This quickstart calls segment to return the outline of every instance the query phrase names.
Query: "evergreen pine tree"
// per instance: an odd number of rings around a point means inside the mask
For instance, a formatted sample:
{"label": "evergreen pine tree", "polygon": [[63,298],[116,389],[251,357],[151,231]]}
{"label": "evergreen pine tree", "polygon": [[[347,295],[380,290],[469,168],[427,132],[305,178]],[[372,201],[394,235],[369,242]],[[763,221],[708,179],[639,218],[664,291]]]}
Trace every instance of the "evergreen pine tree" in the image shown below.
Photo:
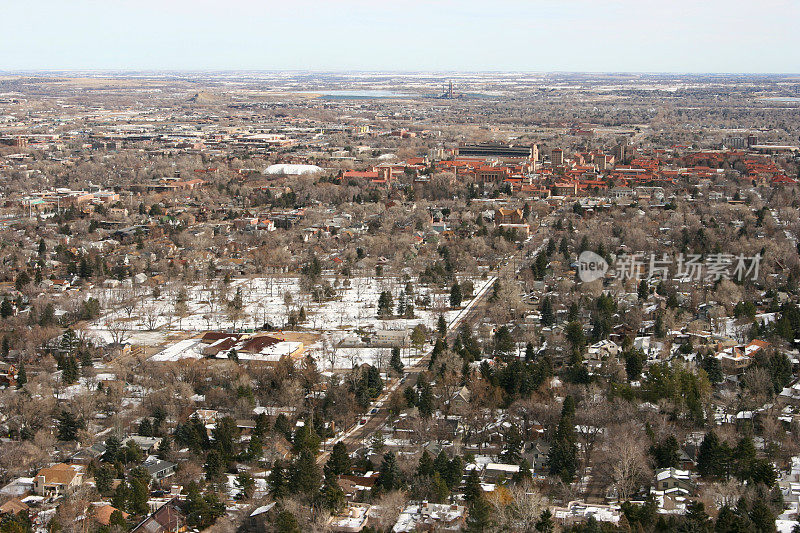
{"label": "evergreen pine tree", "polygon": [[505,463],[516,464],[520,462],[524,442],[516,425],[512,425],[505,433],[505,444],[501,456]]}
{"label": "evergreen pine tree", "polygon": [[570,483],[577,472],[578,464],[574,416],[575,406],[573,396],[567,396],[564,401],[560,420],[552,443],[548,460],[550,474],[560,476],[565,483]]}
{"label": "evergreen pine tree", "polygon": [[217,450],[211,450],[207,455],[204,467],[207,479],[214,481],[221,479],[224,469],[224,461],[220,454]]}
{"label": "evergreen pine tree", "polygon": [[128,495],[128,486],[124,478],[119,484],[115,490],[111,500],[111,505],[118,509],[127,509],[129,500]]}
{"label": "evergreen pine tree", "polygon": [[80,364],[81,368],[88,368],[93,366],[93,363],[91,351],[87,349],[82,349],[79,353]]}
{"label": "evergreen pine tree", "polygon": [[349,473],[351,468],[351,461],[345,445],[343,442],[337,442],[333,447],[329,458],[325,466],[325,476],[336,476]]}
{"label": "evergreen pine tree", "polygon": [[138,435],[144,436],[151,437],[153,433],[151,420],[147,417],[144,417],[140,422],[138,428]]}
{"label": "evergreen pine tree", "polygon": [[73,441],[77,440],[78,431],[83,428],[83,422],[70,412],[63,409],[58,417],[57,431],[58,439],[64,441]]}
{"label": "evergreen pine tree", "polygon": [[188,487],[186,501],[184,508],[187,514],[187,524],[192,527],[200,530],[204,530],[214,524],[218,518],[225,513],[225,505],[220,500],[218,496],[213,493],[201,494],[195,482],[191,482]]}
{"label": "evergreen pine tree", "polygon": [[255,490],[255,479],[247,472],[240,472],[235,479],[235,484],[238,491],[237,495],[237,499],[248,500],[252,497]]}
{"label": "evergreen pine tree", "polygon": [[401,289],[400,295],[398,299],[397,311],[397,315],[401,317],[405,315],[406,311],[406,298],[405,291]]}
{"label": "evergreen pine tree", "polygon": [[675,435],[669,435],[668,437],[650,447],[650,454],[652,455],[656,468],[666,468],[673,467],[677,468],[679,464],[679,445]]}
{"label": "evergreen pine tree", "polygon": [[143,515],[148,513],[148,509],[149,489],[147,484],[142,479],[135,478],[130,481],[127,502],[127,509],[131,514]]}
{"label": "evergreen pine tree", "polygon": [[308,448],[304,448],[300,453],[293,465],[291,476],[291,487],[293,491],[304,494],[309,497],[313,497],[320,489],[321,479],[319,470],[314,456]]}
{"label": "evergreen pine tree", "polygon": [[455,489],[460,483],[463,476],[464,468],[464,462],[460,456],[456,455],[449,462],[445,471],[442,476],[449,489]]}
{"label": "evergreen pine tree", "polygon": [[416,473],[417,476],[424,477],[429,477],[433,475],[435,471],[434,466],[433,460],[427,450],[425,450],[420,458]]}
{"label": "evergreen pine tree", "polygon": [[775,521],[776,517],[772,512],[767,504],[760,498],[753,502],[752,507],[748,515],[750,520],[754,526],[756,531],[760,533],[765,533],[775,531]]}
{"label": "evergreen pine tree", "polygon": [[649,292],[649,288],[646,280],[641,280],[638,286],[637,294],[639,301],[643,301],[647,299]]}
{"label": "evergreen pine tree", "polygon": [[447,324],[445,319],[443,315],[439,314],[437,321],[437,331],[440,337],[445,337],[447,330]]}
{"label": "evergreen pine tree", "polygon": [[5,319],[13,315],[14,309],[11,303],[8,298],[4,298],[0,306],[0,317]]}
{"label": "evergreen pine tree", "polygon": [[702,358],[701,367],[706,371],[709,381],[713,384],[719,383],[724,379],[720,361],[712,355]]}
{"label": "evergreen pine tree", "polygon": [[22,292],[25,286],[29,284],[31,281],[29,274],[25,271],[21,271],[18,275],[15,281],[15,287],[18,292]]}
{"label": "evergreen pine tree", "polygon": [[17,381],[16,388],[19,389],[23,388],[27,381],[27,376],[25,366],[22,362],[18,370],[16,381]]}
{"label": "evergreen pine tree", "polygon": [[387,291],[382,291],[379,297],[378,304],[378,316],[381,317],[392,316],[393,306],[391,292]]}
{"label": "evergreen pine tree", "polygon": [[658,338],[662,338],[666,335],[666,331],[662,315],[658,314],[656,317],[654,324],[654,335]]}
{"label": "evergreen pine tree", "polygon": [[94,478],[96,487],[99,493],[105,496],[111,493],[112,484],[114,477],[114,469],[110,465],[104,464],[95,470]]}
{"label": "evergreen pine tree", "polygon": [[443,474],[447,471],[449,464],[449,459],[446,453],[442,449],[437,456],[434,461],[434,471]]}
{"label": "evergreen pine tree", "polygon": [[478,474],[477,469],[473,468],[468,472],[464,490],[464,495],[465,501],[469,504],[473,503],[482,496],[483,492],[480,481],[480,478]]}
{"label": "evergreen pine tree", "polygon": [[494,339],[495,354],[498,356],[508,356],[514,354],[515,350],[515,344],[508,326],[503,325],[497,329]]}
{"label": "evergreen pine tree", "polygon": [[549,296],[546,296],[543,300],[542,304],[540,309],[541,317],[540,321],[543,326],[547,327],[553,325],[555,321],[555,317],[553,308],[551,300]]}
{"label": "evergreen pine tree", "polygon": [[524,357],[526,362],[528,362],[532,361],[535,357],[534,348],[532,343],[527,341],[525,351],[525,355]]}
{"label": "evergreen pine tree", "polygon": [[435,342],[431,354],[431,362],[433,363],[446,349],[446,345],[444,339],[438,336]]}
{"label": "evergreen pine tree", "polygon": [[552,513],[549,509],[545,509],[541,514],[539,519],[535,525],[536,531],[540,533],[551,533],[555,530],[555,526]]}
{"label": "evergreen pine tree", "polygon": [[431,480],[431,491],[433,496],[433,500],[437,503],[441,503],[446,499],[450,492],[447,484],[437,471],[435,472],[433,477]]}
{"label": "evergreen pine tree", "polygon": [[400,348],[396,346],[392,348],[392,351],[390,361],[390,367],[398,374],[403,374],[404,365],[403,365],[400,353]]}
{"label": "evergreen pine tree", "polygon": [[260,438],[264,438],[270,430],[270,426],[269,419],[265,413],[261,412],[256,417],[255,422],[254,435]]}
{"label": "evergreen pine tree", "polygon": [[291,441],[292,437],[290,425],[288,418],[284,413],[281,413],[276,417],[273,429],[277,433],[284,436],[286,439]]}
{"label": "evergreen pine tree", "polygon": [[166,460],[171,450],[172,443],[170,435],[164,435],[161,441],[158,446],[157,452],[157,456],[162,460]]}
{"label": "evergreen pine tree", "polygon": [[713,430],[706,434],[701,444],[698,455],[697,468],[701,476],[709,478],[727,479],[729,471],[729,464],[731,452],[730,448],[725,444],[720,442],[715,432]]}
{"label": "evergreen pine tree", "polygon": [[559,244],[559,251],[562,255],[565,261],[566,260],[570,257],[569,256],[568,244],[565,237],[562,237]]}
{"label": "evergreen pine tree", "polygon": [[461,288],[458,282],[454,282],[451,288],[450,295],[450,308],[457,308],[461,306],[462,300],[462,293]]}
{"label": "evergreen pine tree", "polygon": [[79,371],[78,364],[74,356],[69,355],[64,358],[62,373],[62,381],[66,384],[70,385],[78,381],[79,375]]}
{"label": "evergreen pine tree", "polygon": [[123,514],[119,509],[115,509],[109,517],[109,526],[114,529],[111,530],[126,531],[129,527],[129,526]]}
{"label": "evergreen pine tree", "polygon": [[254,434],[251,438],[247,448],[243,454],[244,458],[249,461],[260,460],[263,454],[263,443],[261,437]]}
{"label": "evergreen pine tree", "polygon": [[418,383],[419,391],[419,398],[417,404],[420,414],[423,418],[428,419],[432,415],[434,407],[433,404],[433,395],[431,387],[426,381],[421,384]]}
{"label": "evergreen pine tree", "polygon": [[92,271],[92,265],[85,256],[82,256],[79,262],[78,272],[79,278],[86,279],[92,276],[93,272]]}
{"label": "evergreen pine tree", "polygon": [[283,467],[283,463],[278,459],[273,466],[267,481],[268,481],[269,492],[272,498],[276,500],[282,499],[288,495],[288,482],[287,475]]}
{"label": "evergreen pine tree", "polygon": [[710,516],[705,512],[704,503],[697,501],[691,501],[687,506],[686,521],[689,525],[684,531],[696,531],[701,532],[710,530],[709,529]]}
{"label": "evergreen pine tree", "polygon": [[301,533],[297,520],[291,512],[286,510],[281,510],[276,516],[273,526],[275,533]]}
{"label": "evergreen pine tree", "polygon": [[321,492],[323,504],[331,513],[336,513],[342,509],[346,502],[346,496],[339,485],[336,476],[325,476]]}
{"label": "evergreen pine tree", "polygon": [[555,241],[554,239],[549,239],[548,242],[546,249],[546,253],[548,257],[553,255],[553,254],[556,250],[556,246]]}
{"label": "evergreen pine tree", "polygon": [[375,483],[375,486],[385,493],[400,488],[401,485],[400,472],[394,453],[388,452],[383,457],[380,467],[379,475]]}
{"label": "evergreen pine tree", "polygon": [[572,302],[568,308],[567,317],[567,322],[573,322],[578,320],[580,316],[580,309],[577,302]]}
{"label": "evergreen pine tree", "polygon": [[470,507],[466,525],[466,531],[470,533],[481,533],[491,530],[493,525],[492,510],[491,504],[482,496],[473,502]]}

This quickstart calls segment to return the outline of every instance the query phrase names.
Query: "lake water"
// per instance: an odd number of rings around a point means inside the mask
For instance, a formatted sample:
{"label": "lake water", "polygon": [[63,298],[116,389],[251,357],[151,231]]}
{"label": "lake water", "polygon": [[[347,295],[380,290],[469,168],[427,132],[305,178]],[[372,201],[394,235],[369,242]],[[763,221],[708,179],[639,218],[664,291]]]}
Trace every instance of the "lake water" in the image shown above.
{"label": "lake water", "polygon": [[763,99],[772,101],[781,102],[800,103],[800,97],[785,97],[778,96],[774,97],[766,97]]}
{"label": "lake water", "polygon": [[301,91],[300,94],[320,94],[323,98],[336,99],[370,99],[393,98],[399,98],[412,97],[412,95],[386,90],[323,90],[319,91]]}

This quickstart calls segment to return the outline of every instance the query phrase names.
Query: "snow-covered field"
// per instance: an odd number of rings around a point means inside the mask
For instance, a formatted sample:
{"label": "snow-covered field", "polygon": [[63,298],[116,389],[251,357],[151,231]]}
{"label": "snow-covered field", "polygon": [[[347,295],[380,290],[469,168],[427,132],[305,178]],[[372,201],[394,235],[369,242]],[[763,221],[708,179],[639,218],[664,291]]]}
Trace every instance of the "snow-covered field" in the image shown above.
{"label": "snow-covered field", "polygon": [[[105,342],[112,342],[122,337],[124,341],[147,346],[163,346],[177,336],[214,330],[258,330],[265,322],[277,327],[285,325],[290,312],[298,313],[301,307],[305,309],[307,320],[301,324],[301,330],[321,333],[322,340],[309,346],[310,353],[318,359],[321,368],[331,369],[331,349],[346,337],[357,337],[364,332],[411,329],[420,323],[434,330],[440,313],[449,324],[458,314],[459,310],[449,310],[449,292],[420,286],[413,280],[414,299],[428,295],[432,304],[426,308],[415,307],[415,318],[378,319],[377,304],[381,292],[387,290],[392,293],[395,307],[406,282],[394,277],[367,277],[344,279],[325,276],[324,280],[334,287],[336,294],[333,299],[318,303],[301,290],[299,277],[271,276],[258,278],[234,279],[226,286],[220,283],[188,285],[171,284],[160,287],[161,293],[156,299],[148,286],[98,288],[94,294],[105,306],[118,301],[118,309],[89,324],[85,333]],[[333,369],[346,368],[364,362],[388,364],[390,350],[382,348],[338,348]],[[186,357],[200,358],[198,341],[189,339],[167,346],[155,357],[159,360],[174,360]],[[232,312],[226,302],[233,300],[238,291],[243,303],[241,313]],[[476,295],[492,280],[473,280]],[[185,304],[175,304],[181,290],[186,294]],[[404,353],[404,361],[407,356],[416,354]]]}

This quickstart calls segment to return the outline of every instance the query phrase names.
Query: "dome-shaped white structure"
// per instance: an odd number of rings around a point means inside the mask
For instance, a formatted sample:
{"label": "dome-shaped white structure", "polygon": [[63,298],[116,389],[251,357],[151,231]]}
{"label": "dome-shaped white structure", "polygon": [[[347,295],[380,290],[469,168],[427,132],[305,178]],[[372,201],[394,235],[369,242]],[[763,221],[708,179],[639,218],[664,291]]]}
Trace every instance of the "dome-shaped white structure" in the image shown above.
{"label": "dome-shaped white structure", "polygon": [[377,159],[382,161],[393,160],[397,159],[397,157],[395,154],[387,153],[388,154],[383,154],[378,157]]}
{"label": "dome-shaped white structure", "polygon": [[266,169],[266,173],[270,175],[303,175],[319,173],[323,171],[323,169],[315,165],[291,164],[275,164],[270,166]]}

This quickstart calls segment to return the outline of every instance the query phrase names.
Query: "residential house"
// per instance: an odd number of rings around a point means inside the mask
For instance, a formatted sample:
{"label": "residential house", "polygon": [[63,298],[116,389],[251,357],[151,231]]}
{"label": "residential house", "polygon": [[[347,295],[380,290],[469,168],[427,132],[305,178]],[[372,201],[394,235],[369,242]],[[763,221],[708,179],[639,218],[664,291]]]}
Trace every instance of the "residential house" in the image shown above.
{"label": "residential house", "polygon": [[201,352],[205,357],[213,357],[222,352],[227,352],[236,345],[241,338],[242,334],[218,332],[207,332],[202,336],[201,341],[203,345]]}
{"label": "residential house", "polygon": [[44,496],[55,496],[62,495],[75,489],[83,483],[83,469],[75,465],[69,465],[60,463],[42,469],[35,475],[34,489],[36,494]]}
{"label": "residential house", "polygon": [[743,346],[732,346],[721,350],[714,355],[720,362],[723,373],[730,376],[736,376],[742,374],[751,365],[756,354],[770,345],[766,341],[754,340]]}
{"label": "residential house", "polygon": [[17,498],[13,498],[0,505],[0,516],[8,514],[12,515],[16,515],[22,512],[28,512],[30,507]]}
{"label": "residential house", "polygon": [[328,529],[335,532],[354,533],[361,531],[367,524],[369,516],[370,505],[366,504],[349,504],[343,511],[335,515],[331,516],[328,522]]}
{"label": "residential house", "polygon": [[796,516],[800,515],[800,457],[796,456],[791,458],[791,465],[788,471],[784,473],[778,481],[778,485],[783,495],[785,512],[787,514],[792,514]]}
{"label": "residential house", "polygon": [[242,340],[234,346],[240,359],[255,361],[270,362],[274,363],[278,361],[284,356],[295,358],[299,357],[304,351],[304,346],[302,342],[289,341],[270,335],[256,335]]}
{"label": "residential house", "polygon": [[340,475],[337,480],[339,486],[347,497],[349,501],[360,501],[370,493],[374,486],[378,476],[378,472],[366,472],[363,476],[355,475]]}
{"label": "residential house", "polygon": [[272,524],[275,512],[273,511],[278,503],[276,502],[272,502],[258,507],[252,511],[242,526],[240,531],[250,533],[261,532],[267,530],[270,524]]}
{"label": "residential house", "polygon": [[409,504],[401,513],[392,529],[393,533],[407,533],[428,530],[428,531],[457,532],[462,530],[466,523],[466,509],[463,505],[451,504],[437,504],[425,502]]}
{"label": "residential house", "polygon": [[160,481],[174,474],[177,468],[177,464],[167,461],[161,460],[153,456],[149,456],[142,465],[154,481]]}
{"label": "residential house", "polygon": [[560,182],[552,185],[550,189],[552,196],[577,196],[578,187],[577,183],[565,182]]}
{"label": "residential house", "polygon": [[517,236],[523,238],[527,238],[530,234],[530,225],[522,223],[520,224],[505,224],[498,224],[498,227],[507,232],[515,231]]}
{"label": "residential house", "polygon": [[186,517],[180,508],[176,498],[174,498],[160,507],[152,514],[139,523],[132,531],[132,533],[182,533],[187,530]]}
{"label": "residential house", "polygon": [[404,329],[402,330],[377,330],[369,339],[370,345],[376,347],[407,347],[410,342],[410,336],[408,330]]}
{"label": "residential house", "polygon": [[5,387],[11,387],[16,386],[17,382],[17,367],[12,364],[4,362],[0,362],[0,388]]}
{"label": "residential house", "polygon": [[520,472],[520,465],[497,463],[487,463],[484,468],[483,475],[483,482],[497,483],[511,478]]}
{"label": "residential house", "polygon": [[470,398],[471,394],[470,391],[466,385],[464,385],[454,394],[450,401],[450,408],[455,413],[465,413],[470,407]]}
{"label": "residential house", "polygon": [[35,478],[29,477],[19,478],[14,479],[0,489],[0,495],[4,496],[23,497],[34,489],[35,483]]}
{"label": "residential house", "polygon": [[526,456],[532,466],[532,469],[534,473],[542,472],[546,470],[549,457],[550,446],[543,440],[539,439],[534,442]]}
{"label": "residential house", "polygon": [[658,470],[655,475],[653,490],[664,491],[677,488],[684,490],[688,493],[694,492],[695,486],[692,481],[690,472],[687,470],[681,470],[671,467]]}
{"label": "residential house", "polygon": [[125,446],[132,442],[140,448],[144,454],[151,454],[156,452],[162,440],[160,437],[150,437],[138,435],[132,435],[125,439],[122,443]]}
{"label": "residential house", "polygon": [[591,345],[587,348],[587,352],[584,364],[588,365],[592,370],[600,366],[602,362],[611,358],[616,358],[621,351],[621,347],[609,339],[603,339]]}
{"label": "residential house", "polygon": [[524,223],[523,212],[521,209],[512,209],[501,207],[494,211],[494,220],[496,224],[520,224]]}
{"label": "residential house", "polygon": [[609,198],[617,200],[624,199],[630,199],[634,197],[634,190],[628,187],[615,187],[610,189],[608,193]]}
{"label": "residential house", "polygon": [[613,341],[605,339],[591,345],[587,349],[587,354],[594,356],[599,359],[603,359],[617,356],[621,350],[620,346]]}
{"label": "residential house", "polygon": [[87,465],[93,461],[101,458],[106,451],[106,446],[101,442],[97,442],[91,446],[77,451],[69,460],[73,463]]}
{"label": "residential house", "polygon": [[565,507],[557,507],[553,508],[553,516],[556,522],[564,526],[568,526],[584,522],[592,518],[599,522],[608,522],[614,524],[620,523],[621,513],[619,506],[613,505],[590,504],[580,501],[573,501],[568,503]]}
{"label": "residential house", "polygon": [[102,504],[95,508],[93,517],[96,522],[104,526],[109,526],[111,521],[111,516],[115,511],[119,511],[124,519],[128,518],[129,514],[116,508],[111,505],[107,504]]}
{"label": "residential house", "polygon": [[666,514],[684,514],[695,490],[695,486],[688,470],[681,470],[673,468],[665,468],[657,471],[655,475],[651,492],[659,508],[659,513]]}
{"label": "residential house", "polygon": [[196,418],[205,425],[216,423],[218,416],[218,411],[214,410],[204,409],[197,409],[189,418]]}

